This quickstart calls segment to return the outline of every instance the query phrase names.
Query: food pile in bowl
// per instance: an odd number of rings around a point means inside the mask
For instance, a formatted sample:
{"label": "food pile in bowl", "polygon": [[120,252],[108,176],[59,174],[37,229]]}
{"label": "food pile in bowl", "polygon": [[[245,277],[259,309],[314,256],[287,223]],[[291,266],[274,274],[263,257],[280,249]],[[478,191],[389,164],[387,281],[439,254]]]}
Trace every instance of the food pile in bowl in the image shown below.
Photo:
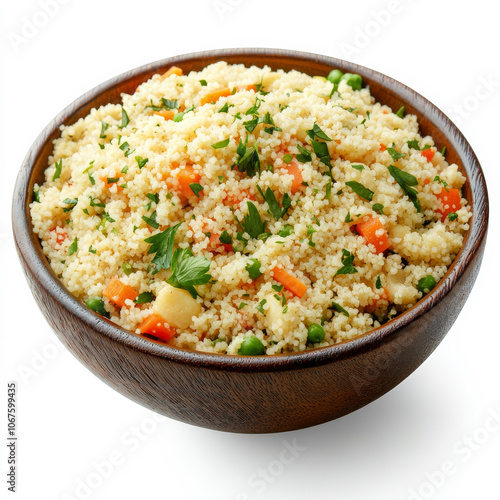
{"label": "food pile in bowl", "polygon": [[323,77],[220,62],[186,75],[176,66],[140,85],[132,95],[122,95],[122,103],[103,106],[63,130],[55,142],[43,185],[36,186],[31,211],[33,226],[51,266],[69,291],[94,311],[133,333],[182,348],[233,355],[268,355],[297,352],[346,341],[370,331],[410,308],[438,283],[462,247],[471,212],[460,190],[466,180],[455,164],[447,164],[445,148],[420,135],[416,117],[376,102],[358,75],[335,70]]}

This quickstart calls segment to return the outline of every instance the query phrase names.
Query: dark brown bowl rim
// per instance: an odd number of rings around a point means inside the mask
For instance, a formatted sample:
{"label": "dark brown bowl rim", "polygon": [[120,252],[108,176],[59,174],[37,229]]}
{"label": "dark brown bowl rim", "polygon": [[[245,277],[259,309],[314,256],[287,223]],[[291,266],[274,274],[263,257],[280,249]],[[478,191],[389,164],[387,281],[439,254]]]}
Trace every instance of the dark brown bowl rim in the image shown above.
{"label": "dark brown bowl rim", "polygon": [[[242,49],[221,49],[180,55],[153,62],[126,72],[105,82],[81,96],[63,110],[45,127],[26,155],[15,187],[12,212],[14,235],[18,249],[22,240],[23,258],[26,264],[36,275],[37,280],[54,300],[58,301],[88,327],[130,348],[177,363],[189,364],[198,367],[231,371],[251,372],[287,370],[320,365],[351,357],[374,348],[396,336],[399,331],[428,312],[447,295],[471,262],[487,232],[489,204],[485,179],[477,157],[463,135],[447,116],[428,100],[405,85],[383,74],[357,64],[327,56],[303,52],[278,49],[246,48]],[[186,350],[172,347],[140,337],[95,314],[78,301],[62,284],[53,272],[41,250],[40,242],[31,229],[29,210],[31,195],[28,191],[29,182],[33,172],[34,160],[40,153],[42,146],[64,119],[74,115],[98,96],[121,83],[143,74],[147,77],[161,68],[207,58],[224,58],[254,56],[285,57],[290,60],[313,61],[349,72],[357,73],[378,83],[422,113],[436,126],[440,128],[461,159],[470,184],[473,215],[464,245],[453,263],[435,289],[410,309],[389,322],[357,338],[330,346],[295,353],[266,356],[237,356]],[[22,172],[27,169],[29,173],[22,182]]]}

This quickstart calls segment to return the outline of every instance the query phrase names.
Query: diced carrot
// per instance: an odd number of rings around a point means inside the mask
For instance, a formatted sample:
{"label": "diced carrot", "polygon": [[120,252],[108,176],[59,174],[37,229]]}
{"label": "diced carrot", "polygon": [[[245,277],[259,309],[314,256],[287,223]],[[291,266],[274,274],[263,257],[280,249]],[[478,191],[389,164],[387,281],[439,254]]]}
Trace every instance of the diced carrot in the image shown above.
{"label": "diced carrot", "polygon": [[384,252],[390,245],[388,235],[380,219],[376,216],[372,216],[356,224],[356,229],[359,234],[365,238],[367,244],[371,244],[375,247],[376,253]]}
{"label": "diced carrot", "polygon": [[429,148],[421,151],[421,156],[425,157],[429,163],[430,162],[431,162],[435,154],[436,150],[433,148]]}
{"label": "diced carrot", "polygon": [[220,242],[220,234],[211,232],[209,239],[209,248],[214,248],[216,252],[232,252],[233,250],[232,244],[225,244]]}
{"label": "diced carrot", "polygon": [[275,280],[282,284],[286,289],[295,295],[300,298],[305,294],[307,290],[307,286],[294,276],[290,274],[285,270],[278,267],[275,267],[272,271]]}
{"label": "diced carrot", "polygon": [[183,74],[183,72],[181,68],[175,66],[171,66],[161,77],[162,81],[163,80],[174,74],[178,76],[182,76]]}
{"label": "diced carrot", "polygon": [[436,195],[442,206],[437,208],[435,211],[442,215],[441,220],[443,223],[448,215],[455,212],[461,208],[461,197],[460,193],[458,189],[451,188],[447,188],[443,187],[440,193]]}
{"label": "diced carrot", "polygon": [[257,85],[251,84],[253,85],[241,85],[236,87],[237,92],[244,91],[249,91],[253,90],[255,93],[257,89],[256,86]]}
{"label": "diced carrot", "polygon": [[[197,197],[193,191],[190,186],[190,184],[199,183],[201,176],[198,172],[195,171],[192,165],[187,164],[180,172],[176,174],[176,178],[178,182],[178,185],[173,185],[168,178],[167,183],[177,190],[180,196],[187,200]],[[199,191],[199,197],[203,196],[203,191]]]}
{"label": "diced carrot", "polygon": [[114,277],[108,282],[106,287],[103,292],[103,296],[104,296],[119,307],[124,307],[126,299],[135,300],[139,294],[137,292],[134,288],[121,282],[118,278]]}
{"label": "diced carrot", "polygon": [[60,245],[66,240],[68,236],[67,232],[57,227],[53,227],[55,228],[50,229],[50,231],[55,233],[56,237],[56,242],[59,246]]}
{"label": "diced carrot", "polygon": [[291,193],[293,194],[297,192],[301,188],[303,180],[302,172],[298,162],[294,157],[289,164],[283,163],[279,166],[279,169],[290,175],[294,176],[293,177],[291,188]]}
{"label": "diced carrot", "polygon": [[427,179],[424,179],[423,184],[426,185],[430,183],[431,182],[429,178],[425,178]]}
{"label": "diced carrot", "polygon": [[237,205],[246,199],[250,200],[255,201],[254,195],[247,189],[243,189],[236,193],[228,193],[226,197],[223,201],[223,204],[227,206],[233,206]]}
{"label": "diced carrot", "polygon": [[116,184],[117,192],[123,191],[123,188],[118,185],[118,180],[112,182],[108,182],[109,179],[114,179],[116,178],[114,174],[112,177],[107,176],[103,177],[101,177],[101,180],[104,182],[105,186],[106,189],[110,189],[112,186]]}
{"label": "diced carrot", "polygon": [[175,335],[176,331],[168,325],[165,321],[162,316],[156,313],[150,315],[140,324],[139,329],[142,334],[149,334],[167,342]]}
{"label": "diced carrot", "polygon": [[155,111],[154,114],[162,117],[166,120],[172,120],[175,115],[175,112],[172,110],[161,110],[159,111]]}
{"label": "diced carrot", "polygon": [[379,151],[386,151],[387,147],[387,146],[381,143],[379,146]]}
{"label": "diced carrot", "polygon": [[228,88],[223,88],[209,93],[203,97],[201,99],[201,105],[203,105],[209,103],[216,103],[219,98],[224,97],[231,95],[231,90]]}

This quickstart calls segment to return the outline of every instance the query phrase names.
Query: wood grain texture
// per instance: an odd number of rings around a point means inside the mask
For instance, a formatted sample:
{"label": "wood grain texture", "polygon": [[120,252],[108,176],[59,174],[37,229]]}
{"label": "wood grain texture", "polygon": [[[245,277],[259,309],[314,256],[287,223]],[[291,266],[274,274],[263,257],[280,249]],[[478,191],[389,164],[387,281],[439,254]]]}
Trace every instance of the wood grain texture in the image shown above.
{"label": "wood grain texture", "polygon": [[[71,104],[48,124],[30,149],[19,172],[13,199],[13,229],[18,254],[35,300],[52,328],[67,348],[99,378],[129,398],[159,413],[192,424],[224,431],[254,433],[286,431],[314,425],[337,418],[364,406],[393,388],[414,371],[436,348],[455,321],[471,290],[479,270],[486,241],[488,218],[488,199],[484,176],[476,156],[461,133],[444,114],[428,101],[404,85],[384,75],[352,63],[320,55],[269,49],[230,49],[184,55],[152,63],[119,76],[95,88]],[[432,135],[438,148],[447,147],[447,160],[458,164],[467,179],[463,192],[472,207],[473,216],[464,246],[446,275],[432,292],[407,312],[383,326],[349,342],[297,354],[262,357],[225,356],[177,349],[133,335],[90,311],[75,299],[62,285],[52,271],[32,230],[28,206],[31,202],[34,182],[41,183],[54,140],[59,134],[59,125],[73,123],[93,108],[111,102],[119,102],[121,92],[132,93],[141,82],[173,65],[179,66],[187,73],[220,60],[287,70],[296,69],[312,75],[326,75],[334,68],[361,74],[376,99],[395,110],[404,104],[406,112],[418,115],[422,135]]]}

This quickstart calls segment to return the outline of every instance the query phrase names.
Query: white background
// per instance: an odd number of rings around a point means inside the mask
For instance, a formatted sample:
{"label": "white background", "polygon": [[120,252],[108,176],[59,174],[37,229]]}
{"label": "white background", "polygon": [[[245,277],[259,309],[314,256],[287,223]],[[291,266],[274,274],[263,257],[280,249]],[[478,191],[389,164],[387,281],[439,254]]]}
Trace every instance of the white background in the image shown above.
{"label": "white background", "polygon": [[[494,2],[476,1],[385,0],[327,1],[199,0],[183,1],[138,0],[105,1],[52,0],[52,13],[44,18],[41,0],[1,3],[0,158],[0,309],[2,367],[0,437],[6,436],[7,423],[5,405],[8,380],[18,381],[18,487],[15,495],[6,491],[6,441],[2,441],[0,497],[24,499],[116,499],[293,500],[302,498],[380,500],[431,498],[451,500],[499,499],[500,423],[492,426],[494,412],[500,421],[500,344],[498,322],[493,319],[498,311],[499,168],[500,65],[498,55],[498,20]],[[384,397],[353,414],[315,428],[275,435],[234,435],[198,428],[167,419],[153,420],[154,414],[119,395],[92,375],[62,347],[38,311],[24,279],[13,245],[10,221],[11,196],[17,171],[28,149],[44,126],[66,105],[101,82],[144,63],[183,53],[214,48],[254,46],[296,49],[349,59],[401,80],[452,115],[478,155],[489,184],[492,211],[488,246],[479,279],[457,322],[434,354],[409,378]],[[46,25],[29,30],[26,23],[34,20]],[[301,451],[285,454],[286,443]],[[446,475],[440,472],[445,461]]]}

